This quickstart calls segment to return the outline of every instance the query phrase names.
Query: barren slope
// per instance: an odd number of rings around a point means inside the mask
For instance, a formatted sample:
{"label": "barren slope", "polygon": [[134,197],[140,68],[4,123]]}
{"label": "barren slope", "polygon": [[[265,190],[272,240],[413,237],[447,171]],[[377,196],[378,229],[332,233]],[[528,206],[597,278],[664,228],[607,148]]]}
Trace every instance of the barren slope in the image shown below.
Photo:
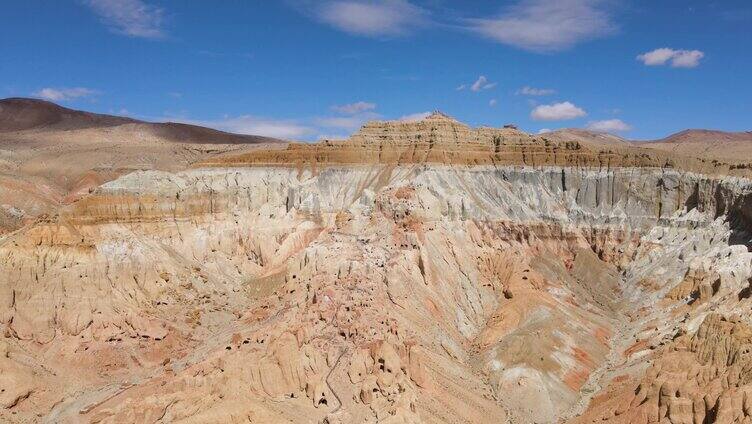
{"label": "barren slope", "polygon": [[[75,131],[90,129],[108,129],[112,130],[99,133],[101,138],[94,141],[122,141],[126,137],[141,139],[153,138],[168,141],[193,144],[237,144],[276,143],[280,141],[274,138],[252,135],[233,134],[199,126],[172,122],[160,123],[147,122],[125,117],[99,114],[69,109],[47,101],[25,98],[0,98],[0,133],[13,133],[31,131],[40,136],[41,140],[48,140],[55,136],[43,134],[52,132],[65,131],[69,135],[90,139],[92,133],[76,133]],[[124,126],[118,131],[111,127]]]}
{"label": "barren slope", "polygon": [[254,148],[258,145],[280,142],[271,138],[230,134],[202,127],[170,123],[147,123],[127,118],[96,114],[68,109],[45,101],[13,98],[0,100],[0,233],[12,230],[40,215],[53,213],[58,206],[78,198],[103,182],[137,169],[153,169],[178,170],[195,161],[220,153]]}
{"label": "barren slope", "polygon": [[623,138],[612,134],[581,129],[573,128],[566,128],[545,133],[541,135],[548,139],[559,141],[576,141],[594,147],[602,147],[606,146],[625,147],[630,145],[631,143]]}
{"label": "barren slope", "polygon": [[638,143],[644,147],[685,155],[727,162],[752,170],[752,132],[729,132],[693,129],[679,132],[663,139]]}

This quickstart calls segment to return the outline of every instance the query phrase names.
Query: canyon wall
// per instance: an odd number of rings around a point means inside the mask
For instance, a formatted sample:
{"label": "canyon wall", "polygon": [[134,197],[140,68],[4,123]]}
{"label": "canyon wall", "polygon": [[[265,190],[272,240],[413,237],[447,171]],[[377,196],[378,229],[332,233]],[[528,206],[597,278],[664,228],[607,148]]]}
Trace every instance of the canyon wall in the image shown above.
{"label": "canyon wall", "polygon": [[[61,210],[59,215],[6,236],[0,246],[5,360],[12,381],[28,381],[27,385],[15,385],[4,410],[22,414],[47,409],[45,420],[117,421],[155,418],[230,421],[254,417],[259,421],[315,419],[347,422],[369,420],[498,422],[504,418],[521,421],[553,421],[576,411],[592,381],[607,367],[630,319],[647,320],[635,311],[676,282],[660,280],[648,289],[635,280],[663,244],[659,231],[682,236],[706,232],[709,246],[728,250],[732,230],[726,216],[736,216],[742,232],[752,186],[744,179],[707,177],[689,172],[643,168],[594,169],[569,167],[419,165],[329,166],[314,170],[289,167],[206,168],[174,173],[141,170],[105,184],[89,196]],[[671,274],[683,275],[693,254],[668,265]],[[734,277],[724,276],[724,290],[740,285],[750,266]],[[642,300],[624,304],[629,296]]]}

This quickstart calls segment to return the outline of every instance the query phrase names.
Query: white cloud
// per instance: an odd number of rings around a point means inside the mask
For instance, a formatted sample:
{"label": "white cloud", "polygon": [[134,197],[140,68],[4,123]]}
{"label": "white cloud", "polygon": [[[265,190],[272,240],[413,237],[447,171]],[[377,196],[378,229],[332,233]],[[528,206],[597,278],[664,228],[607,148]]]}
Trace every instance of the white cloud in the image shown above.
{"label": "white cloud", "polygon": [[64,101],[93,96],[99,94],[97,90],[81,87],[76,87],[74,88],[44,88],[31,94],[34,96],[51,101]]}
{"label": "white cloud", "polygon": [[537,88],[526,86],[524,86],[515,93],[518,94],[532,96],[543,96],[550,95],[556,93],[556,91],[552,89],[547,89]]}
{"label": "white cloud", "polygon": [[371,112],[364,113],[360,113],[355,115],[343,117],[344,116],[336,117],[324,117],[315,119],[315,124],[318,126],[328,128],[335,128],[349,130],[354,130],[360,128],[365,123],[369,121],[381,118],[381,115]]}
{"label": "white cloud", "polygon": [[586,127],[589,130],[593,131],[610,133],[615,132],[621,132],[630,131],[632,127],[619,119],[608,119],[610,120],[593,121],[589,122]]}
{"label": "white cloud", "polygon": [[171,121],[208,127],[223,131],[240,134],[256,135],[286,139],[297,139],[309,136],[315,133],[315,129],[296,120],[278,120],[258,117],[250,115],[243,115],[235,117],[225,117],[221,119],[211,120],[167,119]]}
{"label": "white cloud", "polygon": [[499,17],[488,19],[472,19],[468,21],[468,28],[473,31],[495,41],[531,51],[554,51],[566,49],[580,42],[604,36],[614,32],[616,28],[611,19],[611,15],[606,8],[610,2],[603,0],[522,0],[518,3],[508,8]]}
{"label": "white cloud", "polygon": [[546,121],[569,120],[581,117],[588,115],[584,110],[567,101],[548,105],[541,105],[536,107],[532,110],[530,115],[532,119],[537,120]]}
{"label": "white cloud", "polygon": [[231,132],[243,134],[251,134],[282,138],[295,138],[313,134],[313,129],[291,120],[271,120],[245,115],[234,118],[227,119],[214,123],[216,128]]}
{"label": "white cloud", "polygon": [[493,88],[498,84],[494,82],[489,82],[485,76],[481,75],[471,86],[470,89],[475,92],[476,92]]}
{"label": "white cloud", "polygon": [[349,135],[335,134],[319,134],[316,138],[316,140],[320,141],[325,140],[345,140],[349,138]]}
{"label": "white cloud", "polygon": [[350,0],[348,1],[329,1],[317,4],[318,9],[314,12],[321,21],[347,33],[371,37],[396,36],[407,34],[417,26],[424,24],[426,19],[426,10],[416,6],[405,0],[383,0],[379,2],[360,0]]}
{"label": "white cloud", "polygon": [[672,67],[691,68],[698,66],[700,61],[704,56],[704,52],[697,50],[676,50],[669,48],[659,48],[652,51],[641,54],[637,56],[637,60],[641,61],[647,66],[661,66],[666,64],[670,61]]}
{"label": "white cloud", "polygon": [[546,128],[542,128],[536,133],[539,134],[543,134],[553,131],[550,129]]}
{"label": "white cloud", "polygon": [[462,84],[457,87],[456,88],[457,91],[461,91],[465,89],[466,88],[466,84]]}
{"label": "white cloud", "polygon": [[117,110],[111,108],[108,112],[111,115],[117,115],[124,116],[135,117],[135,114],[131,113],[129,110],[125,108],[121,108]]}
{"label": "white cloud", "polygon": [[692,68],[699,65],[699,61],[704,57],[704,53],[698,50],[692,50],[690,51],[682,50],[677,52],[677,53],[672,60],[672,67]]}
{"label": "white cloud", "polygon": [[358,102],[349,104],[332,106],[331,109],[339,113],[346,114],[355,114],[370,111],[376,109],[376,104],[367,102],[360,101]]}
{"label": "white cloud", "polygon": [[489,106],[491,107],[495,107],[496,106],[498,102],[497,99],[491,99],[489,102]]}
{"label": "white cloud", "polygon": [[675,52],[673,49],[667,48],[659,48],[649,52],[638,55],[637,59],[641,61],[648,66],[662,65],[672,58]]}
{"label": "white cloud", "polygon": [[161,8],[149,5],[140,0],[84,0],[84,4],[90,7],[110,28],[113,32],[132,37],[149,38],[161,38],[165,36],[162,26],[163,22],[164,10]]}
{"label": "white cloud", "polygon": [[[313,140],[319,138],[347,138],[344,133],[351,134],[368,121],[380,119],[381,115],[367,109],[371,106],[355,106],[342,109],[354,113],[340,115],[302,118],[298,119],[275,119],[250,115],[226,116],[220,119],[210,120],[189,119],[184,112],[178,115],[169,115],[165,118],[153,120],[179,122],[208,127],[232,133],[258,135],[285,139],[302,140]],[[339,134],[335,136],[330,134]],[[354,104],[345,106],[358,105]]]}
{"label": "white cloud", "polygon": [[418,112],[420,113],[416,113],[405,115],[399,118],[400,121],[409,122],[415,122],[420,121],[426,118],[431,115],[431,112]]}
{"label": "white cloud", "polygon": [[374,103],[360,101],[354,103],[342,105],[337,105],[330,107],[334,111],[345,116],[321,117],[315,119],[314,123],[319,127],[330,129],[334,128],[344,130],[354,130],[360,127],[368,121],[381,118],[381,115],[375,112],[377,105]]}

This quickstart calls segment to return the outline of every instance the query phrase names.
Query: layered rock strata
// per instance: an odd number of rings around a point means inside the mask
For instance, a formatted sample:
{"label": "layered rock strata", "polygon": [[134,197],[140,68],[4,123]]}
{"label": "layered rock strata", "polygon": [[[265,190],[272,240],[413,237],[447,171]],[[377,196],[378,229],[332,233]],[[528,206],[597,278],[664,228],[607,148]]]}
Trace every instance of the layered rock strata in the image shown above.
{"label": "layered rock strata", "polygon": [[285,149],[252,151],[243,154],[222,156],[202,161],[199,166],[262,166],[267,165],[315,168],[335,164],[406,164],[429,163],[467,165],[481,165],[570,166],[606,169],[621,167],[644,167],[685,170],[711,175],[752,176],[748,169],[716,160],[676,154],[624,143],[623,145],[606,142],[599,144],[564,139],[560,136],[532,135],[510,128],[469,127],[443,114],[437,112],[420,121],[377,121],[368,123],[348,140],[328,140],[313,144],[291,143]]}
{"label": "layered rock strata", "polygon": [[[351,141],[390,153],[356,164],[317,157],[298,166],[262,165],[262,158],[281,158],[288,150],[245,155],[180,172],[140,171],[120,177],[51,216],[0,238],[0,324],[5,335],[0,352],[0,418],[6,421],[45,422],[542,422],[599,420],[697,422],[714,417],[746,418],[746,322],[740,315],[749,308],[752,255],[748,251],[752,181],[651,166],[587,166],[594,157],[556,166],[545,161],[477,164],[402,159],[404,144],[435,143],[429,152],[448,151],[467,156],[466,143],[486,146],[496,138],[529,146],[520,152],[548,151],[544,142],[510,130],[463,130],[446,117],[437,116],[421,123],[372,124]],[[354,149],[325,144],[312,148],[349,158]]]}

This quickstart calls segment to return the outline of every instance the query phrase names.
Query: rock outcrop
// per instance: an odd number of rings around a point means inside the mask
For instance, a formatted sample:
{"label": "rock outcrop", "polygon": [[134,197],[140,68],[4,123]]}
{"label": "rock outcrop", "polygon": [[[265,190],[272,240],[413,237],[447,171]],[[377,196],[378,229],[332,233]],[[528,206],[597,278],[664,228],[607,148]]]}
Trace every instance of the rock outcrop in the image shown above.
{"label": "rock outcrop", "polygon": [[314,144],[291,143],[284,149],[250,151],[236,155],[225,155],[202,161],[199,165],[217,167],[239,166],[243,167],[272,165],[302,168],[307,167],[315,171],[317,167],[341,164],[389,164],[393,165],[424,164],[481,165],[569,166],[600,169],[625,168],[645,168],[676,169],[712,175],[752,176],[748,167],[741,167],[735,162],[725,162],[715,159],[677,154],[628,143],[616,143],[608,137],[583,140],[580,136],[567,137],[559,134],[533,136],[513,128],[471,128],[437,111],[423,120],[415,121],[376,121],[365,124],[362,129],[346,141],[328,140]]}
{"label": "rock outcrop", "polygon": [[660,354],[638,383],[617,383],[614,392],[608,392],[595,399],[586,414],[577,420],[581,422],[603,421],[633,423],[669,422],[673,423],[748,422],[752,420],[752,378],[750,362],[750,350],[752,346],[752,328],[737,317],[725,318],[720,315],[711,313],[705,317],[694,335],[680,334]]}

